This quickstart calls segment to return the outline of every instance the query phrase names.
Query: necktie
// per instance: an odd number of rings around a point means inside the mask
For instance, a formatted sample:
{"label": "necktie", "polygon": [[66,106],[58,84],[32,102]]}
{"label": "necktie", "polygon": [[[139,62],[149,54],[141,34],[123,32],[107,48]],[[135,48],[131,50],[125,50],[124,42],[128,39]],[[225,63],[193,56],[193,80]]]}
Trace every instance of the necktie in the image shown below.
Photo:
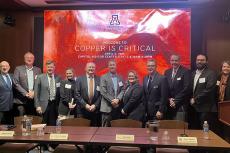
{"label": "necktie", "polygon": [[9,76],[10,75],[5,75],[6,77],[6,82],[8,87],[11,88],[11,82]]}
{"label": "necktie", "polygon": [[48,76],[50,77],[50,89],[49,87],[50,93],[49,91],[50,95],[50,100],[54,100],[55,98],[55,87],[54,80],[52,76]]}
{"label": "necktie", "polygon": [[173,82],[176,75],[176,70],[173,69],[172,74],[172,80]]}
{"label": "necktie", "polygon": [[89,79],[89,101],[91,104],[93,97],[93,78],[91,76]]}
{"label": "necktie", "polygon": [[147,87],[148,87],[148,91],[150,91],[152,79],[152,76],[149,76],[149,79]]}

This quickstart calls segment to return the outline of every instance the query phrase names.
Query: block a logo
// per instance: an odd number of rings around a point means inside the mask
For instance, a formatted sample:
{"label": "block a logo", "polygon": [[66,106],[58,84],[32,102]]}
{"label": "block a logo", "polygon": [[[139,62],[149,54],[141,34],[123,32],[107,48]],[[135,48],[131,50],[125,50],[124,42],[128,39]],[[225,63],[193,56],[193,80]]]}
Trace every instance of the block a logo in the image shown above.
{"label": "block a logo", "polygon": [[110,25],[120,25],[119,16],[117,15],[112,15],[112,19],[110,21]]}

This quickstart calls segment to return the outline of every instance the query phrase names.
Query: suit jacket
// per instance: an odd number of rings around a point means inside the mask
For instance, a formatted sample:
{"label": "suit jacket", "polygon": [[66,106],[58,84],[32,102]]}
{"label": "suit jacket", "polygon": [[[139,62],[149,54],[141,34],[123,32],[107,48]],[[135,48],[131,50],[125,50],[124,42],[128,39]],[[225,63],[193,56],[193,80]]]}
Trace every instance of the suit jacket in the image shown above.
{"label": "suit jacket", "polygon": [[[28,92],[29,91],[28,86],[28,80],[27,76],[26,67],[25,65],[20,65],[22,66],[18,66],[15,68],[14,75],[15,84],[16,92],[15,97],[16,103],[20,103],[21,104],[25,103],[27,99],[26,95]],[[35,81],[35,77],[36,79],[37,75],[41,74],[41,69],[35,66],[33,67],[34,83]]]}
{"label": "suit jacket", "polygon": [[[34,92],[35,96],[34,94],[35,107],[41,107],[43,113],[45,112],[48,104],[49,98],[49,86],[48,77],[46,73],[38,75],[36,80],[35,81]],[[60,84],[61,78],[59,76],[55,75],[54,78],[55,76],[56,95],[55,99],[57,104],[56,104],[58,109],[58,105],[60,98]]]}
{"label": "suit jacket", "polygon": [[[63,80],[61,81],[60,90],[60,99],[59,110],[59,114],[65,115],[64,114],[64,112],[68,112],[69,110],[69,104],[74,97],[76,86],[76,80],[72,79],[74,80],[69,81],[71,80]],[[76,102],[74,101],[73,101],[74,103]]]}
{"label": "suit jacket", "polygon": [[[230,99],[230,77],[229,75],[227,82],[227,84],[225,90],[224,101],[229,101]],[[218,88],[217,93],[218,96],[217,97],[219,102],[219,86],[217,83]],[[221,79],[221,75],[219,76],[218,77],[217,81],[220,81]]]}
{"label": "suit jacket", "polygon": [[165,71],[165,75],[167,78],[169,86],[169,98],[174,98],[175,100],[176,105],[176,109],[174,110],[178,110],[182,105],[187,105],[189,101],[189,96],[191,85],[191,74],[189,70],[182,66],[181,65],[178,69],[176,74],[173,80],[172,79],[172,73],[173,69],[171,68]]}
{"label": "suit jacket", "polygon": [[150,85],[150,89],[148,91],[148,83],[149,77],[147,76],[144,77],[143,85],[144,89],[145,105],[147,112],[147,114],[151,116],[155,116],[155,114],[158,110],[159,111],[163,114],[166,110],[166,106],[168,101],[169,96],[168,95],[168,85],[167,80],[165,76],[161,75],[157,72],[155,72],[152,80]]}
{"label": "suit jacket", "polygon": [[193,89],[194,81],[194,79],[196,72],[195,70],[192,74],[192,87],[191,91],[193,91],[193,94],[192,98],[193,97],[195,101],[195,102],[192,106],[194,107],[197,112],[216,112],[217,110],[217,106],[216,91],[216,87],[217,77],[216,73],[208,68],[205,68],[202,72],[196,84],[196,86],[194,92]]}
{"label": "suit jacket", "polygon": [[111,77],[111,73],[109,72],[101,77],[100,86],[100,91],[102,96],[101,103],[100,111],[102,112],[109,113],[111,112],[113,108],[111,102],[112,104],[112,100],[116,98],[120,100],[121,101],[124,94],[124,86],[123,81],[120,76],[117,75],[118,87],[117,92],[117,96],[115,97],[114,87],[113,82]]}
{"label": "suit jacket", "polygon": [[12,86],[10,87],[8,86],[3,77],[1,73],[0,75],[0,111],[10,111],[8,110],[12,109],[13,105],[13,88],[14,84],[13,80],[13,76],[11,73],[10,75],[9,73],[12,84]]}
{"label": "suit jacket", "polygon": [[123,108],[124,112],[127,114],[127,118],[137,120],[142,121],[145,113],[143,102],[143,88],[137,83],[135,83],[135,84],[127,86],[123,98],[124,107]]}
{"label": "suit jacket", "polygon": [[100,88],[99,89],[100,83],[100,78],[96,76],[94,76],[94,95],[91,103],[89,103],[88,90],[87,76],[85,75],[83,76],[82,76],[77,79],[77,83],[75,93],[75,97],[77,100],[78,105],[80,105],[81,113],[85,112],[85,108],[86,104],[94,104],[96,106],[96,110],[94,111],[98,112],[100,108],[101,99]]}

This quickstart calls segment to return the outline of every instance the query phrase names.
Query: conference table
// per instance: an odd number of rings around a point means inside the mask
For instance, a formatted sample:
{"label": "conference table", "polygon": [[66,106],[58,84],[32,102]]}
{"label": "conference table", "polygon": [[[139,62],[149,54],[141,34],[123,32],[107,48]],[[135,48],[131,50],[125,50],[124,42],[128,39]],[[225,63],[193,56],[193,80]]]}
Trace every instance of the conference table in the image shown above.
{"label": "conference table", "polygon": [[[160,129],[158,133],[158,139],[153,141],[149,138],[154,133],[149,132],[147,128],[131,128],[109,127],[81,127],[63,126],[61,129],[61,133],[68,133],[68,139],[64,140],[56,139],[50,139],[50,134],[55,132],[55,126],[47,126],[44,130],[45,134],[42,136],[37,136],[36,131],[32,131],[31,136],[22,136],[21,129],[17,127],[13,129],[15,133],[13,137],[0,137],[0,142],[5,142],[28,143],[47,143],[70,144],[79,144],[86,145],[84,144],[101,145],[124,146],[152,147],[175,148],[200,149],[209,149],[207,150],[213,149],[230,150],[230,144],[211,131],[209,133],[209,139],[204,139],[202,130],[185,130],[186,134],[190,137],[197,137],[197,144],[189,143],[177,143],[177,137],[185,131],[178,129]],[[134,140],[132,141],[116,140],[116,134],[123,135],[134,135]],[[162,136],[165,131],[168,131],[168,139],[166,140],[162,139]]]}
{"label": "conference table", "polygon": [[[183,143],[178,143],[177,138],[179,135],[184,133],[184,130],[178,129],[160,129],[158,133],[157,132],[158,139],[154,141],[150,139],[150,136],[154,134],[150,132],[149,132],[147,128],[124,128],[112,127],[108,128],[104,127],[100,127],[96,132],[92,138],[91,141],[95,144],[107,144],[113,146],[135,146],[150,147],[152,146],[162,148],[160,147],[167,148],[177,148],[198,149],[217,149],[230,150],[230,144],[211,131],[209,133],[209,139],[204,139],[202,130],[185,130],[186,134],[190,137],[197,137],[197,144]],[[116,136],[117,134],[128,135],[134,135],[134,141],[118,141],[116,140]],[[162,139],[163,133],[165,133],[166,130],[168,134],[168,140]]]}

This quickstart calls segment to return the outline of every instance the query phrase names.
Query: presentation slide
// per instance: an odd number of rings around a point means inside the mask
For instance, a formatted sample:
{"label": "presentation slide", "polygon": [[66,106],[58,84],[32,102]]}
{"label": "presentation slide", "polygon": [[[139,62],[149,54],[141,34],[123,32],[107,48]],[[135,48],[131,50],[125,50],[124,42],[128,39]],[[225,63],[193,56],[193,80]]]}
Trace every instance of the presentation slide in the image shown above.
{"label": "presentation slide", "polygon": [[149,59],[155,59],[157,62],[157,71],[163,74],[166,69],[170,67],[169,57],[173,54],[179,54],[181,57],[181,63],[186,67],[190,68],[191,22],[191,9],[162,9],[141,9],[107,10],[45,10],[44,15],[44,66],[46,61],[50,59],[55,61],[56,65],[56,73],[64,77],[65,75],[65,69],[71,67],[75,69],[76,76],[83,75],[85,74],[85,66],[87,62],[95,62],[96,66],[96,74],[100,76],[108,72],[107,64],[109,60],[114,59],[117,63],[117,71],[125,80],[127,77],[127,72],[130,70],[136,70],[141,80],[147,74],[146,65],[146,61]]}

